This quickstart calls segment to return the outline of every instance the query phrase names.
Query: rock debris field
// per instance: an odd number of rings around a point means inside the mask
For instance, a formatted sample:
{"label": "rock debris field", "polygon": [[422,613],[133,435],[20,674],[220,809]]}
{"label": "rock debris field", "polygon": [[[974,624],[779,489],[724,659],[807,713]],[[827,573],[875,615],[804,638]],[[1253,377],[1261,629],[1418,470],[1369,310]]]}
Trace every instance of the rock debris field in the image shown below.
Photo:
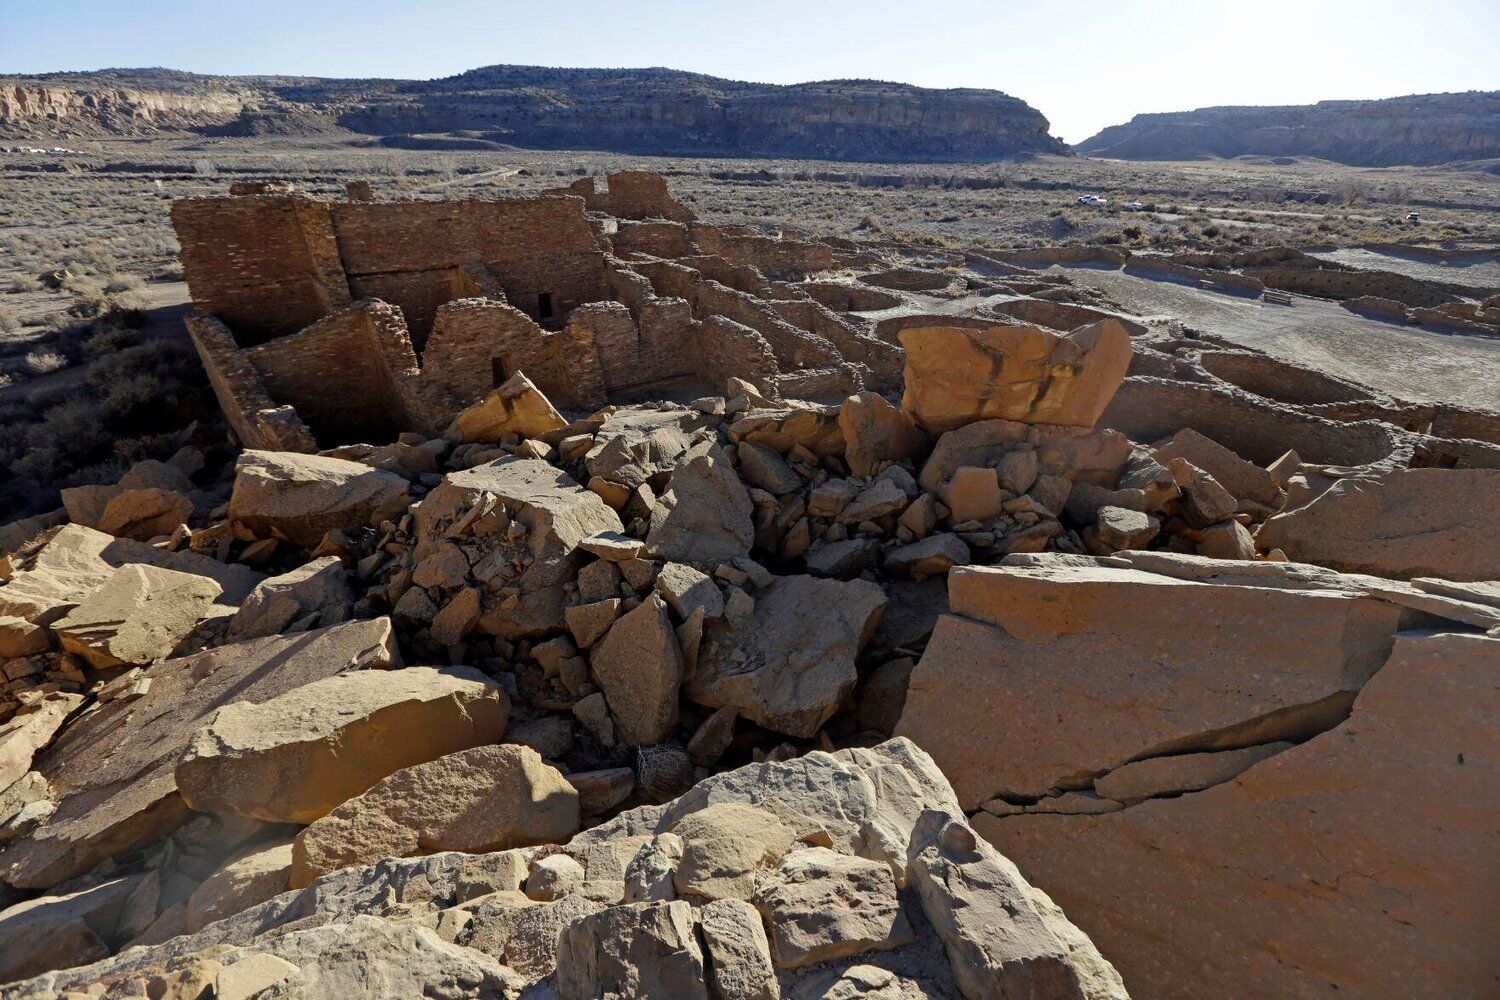
{"label": "rock debris field", "polygon": [[113,484],[63,490],[63,509],[0,528],[0,997],[711,998],[718,1000],[1494,996],[1500,983],[1500,414],[1424,395],[1416,400],[1249,348],[1169,314],[1137,315],[1073,271],[1117,271],[1296,309],[1300,301],[1400,326],[1500,336],[1497,293],[1276,250],[1169,256],[1084,246],[995,253],[905,247],[699,223],[656,174],[626,172],[525,199],[379,202],[360,184],[335,203],[262,182],[173,208],[195,310],[186,323],[234,438],[188,439],[169,461],[140,461]]}

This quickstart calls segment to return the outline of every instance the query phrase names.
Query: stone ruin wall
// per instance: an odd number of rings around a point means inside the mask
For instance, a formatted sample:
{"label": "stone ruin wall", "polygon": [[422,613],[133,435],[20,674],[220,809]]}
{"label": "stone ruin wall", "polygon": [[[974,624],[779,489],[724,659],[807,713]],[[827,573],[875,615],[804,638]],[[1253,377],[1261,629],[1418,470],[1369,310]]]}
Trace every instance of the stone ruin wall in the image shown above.
{"label": "stone ruin wall", "polygon": [[246,448],[306,452],[317,450],[315,438],[290,405],[277,405],[267,391],[263,379],[223,322],[208,314],[197,313],[187,316],[186,326],[228,423]]}

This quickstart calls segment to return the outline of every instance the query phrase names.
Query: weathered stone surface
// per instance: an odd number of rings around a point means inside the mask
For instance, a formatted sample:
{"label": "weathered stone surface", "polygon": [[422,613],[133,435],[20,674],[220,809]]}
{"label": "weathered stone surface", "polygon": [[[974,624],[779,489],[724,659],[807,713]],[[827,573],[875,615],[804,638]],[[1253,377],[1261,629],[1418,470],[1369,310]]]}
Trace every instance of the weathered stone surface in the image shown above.
{"label": "weathered stone surface", "polygon": [[715,1000],[779,1000],[781,994],[770,954],[770,947],[760,915],[749,903],[736,899],[723,899],[710,902],[698,911],[699,924],[707,961],[708,986]]}
{"label": "weathered stone surface", "polygon": [[706,632],[697,671],[686,687],[690,699],[710,707],[733,706],[744,716],[774,731],[810,738],[834,712],[857,680],[853,659],[871,635],[887,602],[881,587],[865,580],[846,582],[799,576],[778,578],[771,586],[757,592],[752,620],[738,626],[731,622],[715,623]]}
{"label": "weathered stone surface", "polygon": [[672,474],[667,489],[652,512],[647,540],[648,551],[655,557],[705,567],[747,556],[754,540],[753,507],[749,496],[723,451],[715,445],[704,445],[694,450]]}
{"label": "weathered stone surface", "polygon": [[585,459],[590,475],[629,487],[638,486],[660,473],[669,472],[688,461],[697,446],[713,438],[711,418],[692,410],[678,409],[656,410],[624,407],[611,414],[601,426]]}
{"label": "weathered stone surface", "polygon": [[892,405],[878,393],[862,392],[846,398],[839,410],[839,425],[846,442],[845,459],[852,474],[863,477],[874,476],[883,462],[907,460],[918,460],[925,456],[929,445],[927,436],[906,413]]}
{"label": "weathered stone surface", "polygon": [[503,691],[480,672],[470,667],[412,667],[396,670],[358,670],[314,682],[258,703],[243,701],[224,707],[194,735],[174,774],[185,803],[197,811],[240,814],[272,822],[311,823],[398,770],[472,747],[497,742],[504,733],[510,705]]}
{"label": "weathered stone surface", "polygon": [[78,655],[98,670],[123,665],[143,665],[174,655],[206,620],[227,610],[215,603],[223,592],[221,586],[209,578],[147,565],[131,564],[122,567],[52,626],[64,650]]}
{"label": "weathered stone surface", "polygon": [[1157,535],[1160,529],[1160,522],[1144,513],[1113,506],[1104,506],[1099,509],[1096,524],[1099,542],[1110,552],[1143,547]]}
{"label": "weathered stone surface", "polygon": [[994,419],[971,423],[941,435],[919,473],[919,483],[924,489],[935,490],[959,468],[965,466],[982,467],[995,465],[1022,443],[1030,444],[1038,449],[1055,451],[1060,467],[1066,469],[1074,480],[1112,488],[1130,455],[1131,445],[1124,435],[1112,429],[1089,430],[1085,428],[1051,424],[1028,424],[1012,420]]}
{"label": "weathered stone surface", "polygon": [[751,485],[778,496],[799,490],[804,485],[803,481],[779,453],[770,448],[752,441],[743,441],[736,447],[741,478]]}
{"label": "weathered stone surface", "polygon": [[1117,390],[1128,369],[1132,351],[1129,334],[1118,321],[1106,320],[1062,334],[1027,325],[996,325],[984,330],[960,327],[921,327],[904,329],[898,337],[906,350],[905,387],[902,408],[925,430],[936,435],[981,420],[997,418],[1035,423],[1092,427]]}
{"label": "weathered stone surface", "polygon": [[1306,505],[1287,510],[1265,521],[1255,537],[1261,549],[1280,548],[1290,559],[1320,564],[1341,570],[1405,579],[1422,576],[1458,581],[1500,580],[1500,469],[1453,469],[1417,468],[1394,471],[1375,479],[1349,478],[1340,480]]}
{"label": "weathered stone surface", "polygon": [[289,839],[256,846],[234,858],[203,881],[187,901],[186,930],[191,932],[273,898],[288,889],[292,866],[292,845]]}
{"label": "weathered stone surface", "polygon": [[1363,687],[1346,722],[1250,767],[1233,780],[1175,798],[1157,799],[1104,815],[976,817],[974,826],[1064,907],[1140,996],[1314,996],[1481,996],[1491,992],[1495,977],[1493,833],[1500,818],[1492,763],[1500,753],[1494,720],[1500,708],[1500,638],[1441,634],[1400,636],[1388,661]]}
{"label": "weathered stone surface", "polygon": [[372,863],[382,858],[403,857],[453,850],[477,853],[565,840],[579,828],[578,794],[559,773],[528,747],[508,745],[475,747],[395,772],[303,830],[294,841],[293,887],[305,886],[318,876],[343,867]]}
{"label": "weathered stone surface", "polygon": [[1235,560],[1253,560],[1257,554],[1253,537],[1245,527],[1236,521],[1228,520],[1211,525],[1203,530],[1203,537],[1198,546],[1199,554],[1213,558]]}
{"label": "weathered stone surface", "polygon": [[381,669],[401,663],[389,619],[355,622],[301,635],[253,640],[155,664],[142,674],[153,682],[140,698],[107,702],[70,725],[34,765],[52,783],[57,810],[28,837],[11,843],[0,854],[0,877],[13,885],[43,889],[86,871],[105,858],[124,853],[172,830],[187,814],[173,777],[176,766],[194,733],[217,709],[235,701],[265,701],[307,683],[353,668]]}
{"label": "weathered stone surface", "polygon": [[95,886],[58,896],[44,896],[22,902],[0,911],[0,983],[31,976],[51,969],[78,965],[106,957],[140,928],[121,927],[133,894],[141,888],[146,876],[136,875],[106,881]]}
{"label": "weathered stone surface", "polygon": [[[33,758],[37,751],[46,746],[67,720],[84,702],[83,696],[65,692],[54,692],[46,695],[30,710],[20,712],[0,726],[0,793],[4,793],[30,770]],[[0,821],[9,818],[0,815]]]}
{"label": "weathered stone surface", "polygon": [[0,660],[30,656],[48,651],[51,647],[51,638],[46,628],[17,617],[0,615]]}
{"label": "weathered stone surface", "polygon": [[246,450],[237,461],[234,489],[229,502],[229,518],[260,537],[279,537],[304,548],[315,547],[329,530],[351,531],[401,516],[409,502],[407,481],[395,474],[346,460],[314,455]]}
{"label": "weathered stone surface", "polygon": [[841,579],[849,579],[875,567],[879,551],[879,540],[867,538],[855,538],[825,544],[813,550],[806,556],[806,566],[808,573],[814,576]]}
{"label": "weathered stone surface", "polygon": [[621,601],[618,597],[586,604],[565,608],[565,617],[570,633],[580,649],[586,649],[592,646],[606,634],[616,619]]}
{"label": "weathered stone surface", "polygon": [[678,897],[699,902],[720,899],[748,899],[754,894],[758,878],[764,869],[775,865],[797,839],[797,835],[771,812],[743,803],[730,802],[711,805],[682,819],[670,831],[682,840],[682,852],[673,881]]}
{"label": "weathered stone surface", "polygon": [[911,879],[922,901],[923,910],[945,947],[956,986],[970,1000],[1015,996],[1051,1000],[1124,1000],[1128,995],[1117,971],[1047,895],[1029,884],[1015,865],[979,837],[962,819],[930,811],[919,818],[911,842]]}
{"label": "weathered stone surface", "polygon": [[237,607],[264,577],[244,565],[226,565],[213,558],[191,552],[167,552],[130,539],[118,539],[85,526],[66,524],[42,534],[21,552],[8,557],[10,577],[0,589],[0,613],[38,624],[52,624],[106,582],[117,569],[128,564],[145,564],[210,578],[222,588],[221,602],[227,607]]}
{"label": "weathered stone surface", "polygon": [[993,467],[960,466],[941,487],[942,498],[950,513],[949,519],[951,523],[957,524],[975,520],[984,521],[1001,514],[1004,500],[996,471]]}
{"label": "weathered stone surface", "polygon": [[788,853],[758,889],[754,902],[767,923],[775,966],[779,969],[791,969],[872,951],[897,948],[913,940],[912,930],[900,906],[890,867],[820,847],[810,847]]}
{"label": "weathered stone surface", "polygon": [[1270,472],[1240,457],[1229,449],[1191,428],[1184,428],[1167,441],[1157,444],[1153,451],[1156,461],[1166,466],[1175,458],[1181,458],[1209,474],[1233,496],[1238,499],[1247,499],[1268,505],[1277,502],[1278,486]]}
{"label": "weathered stone surface", "polygon": [[655,576],[654,588],[657,594],[661,595],[675,614],[684,619],[690,618],[695,609],[702,608],[706,618],[721,618],[724,611],[723,593],[708,575],[686,564],[667,562]]}
{"label": "weathered stone surface", "polygon": [[315,624],[320,628],[335,625],[346,620],[355,597],[340,559],[335,555],[312,560],[287,573],[264,580],[247,597],[228,625],[227,641],[234,642],[281,633],[294,623],[316,614]]}
{"label": "weathered stone surface", "polygon": [[969,564],[972,560],[972,554],[967,544],[954,533],[939,533],[910,544],[898,547],[888,552],[884,564],[887,572],[896,575],[905,574],[920,578],[941,575],[956,566]]}
{"label": "weathered stone surface", "polygon": [[954,614],[942,619],[912,676],[898,733],[916,740],[939,761],[967,810],[997,796],[1037,797],[1138,758],[1192,750],[1210,750],[1307,735],[1338,716],[1389,653],[1400,610],[1348,592],[1275,590],[1175,580],[1134,570],[1098,567],[969,567],[949,573],[949,596]]}
{"label": "weathered stone surface", "polygon": [[682,654],[663,599],[654,592],[633,610],[617,620],[590,655],[591,670],[606,698],[622,739],[630,746],[650,745],[662,741],[676,725],[678,718],[678,694],[683,678]]}
{"label": "weathered stone surface", "polygon": [[523,438],[539,438],[548,433],[567,426],[567,422],[547,398],[523,373],[518,371],[482,400],[463,410],[455,417],[451,429],[464,442],[499,442],[509,434]]}
{"label": "weathered stone surface", "polygon": [[1149,798],[1200,790],[1229,780],[1259,761],[1288,749],[1294,745],[1285,741],[1206,753],[1193,753],[1151,758],[1127,764],[1093,780],[1094,790],[1102,797],[1130,805]]}
{"label": "weathered stone surface", "polygon": [[568,925],[558,939],[557,991],[565,1000],[588,1000],[603,996],[638,997],[706,998],[704,958],[695,933],[694,908],[682,901],[625,904],[602,910]]}
{"label": "weathered stone surface", "polygon": [[559,938],[563,931],[578,920],[604,910],[604,905],[577,892],[552,903],[537,903],[518,893],[499,892],[480,900],[473,908],[473,919],[468,932],[459,937],[465,947],[487,953],[528,979],[539,979],[552,973],[557,967]]}

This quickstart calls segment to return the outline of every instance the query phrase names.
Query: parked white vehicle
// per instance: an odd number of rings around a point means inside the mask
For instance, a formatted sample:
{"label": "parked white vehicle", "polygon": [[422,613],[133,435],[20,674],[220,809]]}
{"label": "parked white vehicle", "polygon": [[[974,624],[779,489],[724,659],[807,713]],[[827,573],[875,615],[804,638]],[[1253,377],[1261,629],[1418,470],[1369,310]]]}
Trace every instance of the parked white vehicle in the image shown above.
{"label": "parked white vehicle", "polygon": [[1095,195],[1082,195],[1077,199],[1077,203],[1083,205],[1091,205],[1100,206],[1108,204],[1108,199]]}
{"label": "parked white vehicle", "polygon": [[1146,206],[1142,203],[1138,201],[1133,201],[1124,206],[1128,211],[1137,212],[1144,211]]}

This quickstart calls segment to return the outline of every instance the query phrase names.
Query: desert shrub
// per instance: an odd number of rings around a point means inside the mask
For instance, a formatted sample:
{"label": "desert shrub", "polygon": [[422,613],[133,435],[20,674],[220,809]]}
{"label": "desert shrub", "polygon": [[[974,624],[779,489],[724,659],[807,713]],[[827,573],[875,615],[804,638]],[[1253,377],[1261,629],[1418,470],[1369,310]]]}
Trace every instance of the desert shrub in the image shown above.
{"label": "desert shrub", "polygon": [[117,274],[109,279],[103,288],[106,294],[112,295],[134,290],[140,288],[144,282],[139,276],[131,274]]}
{"label": "desert shrub", "polygon": [[0,310],[0,334],[4,334],[8,335],[16,333],[19,329],[20,325],[18,321],[10,310]]}
{"label": "desert shrub", "polygon": [[40,349],[29,352],[24,359],[26,372],[34,377],[49,374],[63,369],[69,366],[69,360],[63,355],[57,351]]}

